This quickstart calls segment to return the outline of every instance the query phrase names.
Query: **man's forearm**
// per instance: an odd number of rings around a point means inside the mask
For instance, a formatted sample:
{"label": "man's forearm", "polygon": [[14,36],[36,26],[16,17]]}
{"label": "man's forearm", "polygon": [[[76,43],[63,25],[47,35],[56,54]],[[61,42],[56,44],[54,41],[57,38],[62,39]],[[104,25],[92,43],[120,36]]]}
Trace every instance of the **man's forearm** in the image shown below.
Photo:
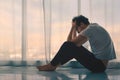
{"label": "man's forearm", "polygon": [[70,41],[76,37],[76,31],[75,27],[72,27],[68,36],[67,41]]}

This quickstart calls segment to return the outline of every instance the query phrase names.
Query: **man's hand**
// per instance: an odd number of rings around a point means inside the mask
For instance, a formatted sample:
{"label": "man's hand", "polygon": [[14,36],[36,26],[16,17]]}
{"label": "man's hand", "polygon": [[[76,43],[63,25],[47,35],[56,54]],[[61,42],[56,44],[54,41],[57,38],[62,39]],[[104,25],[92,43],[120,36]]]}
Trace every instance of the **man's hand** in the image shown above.
{"label": "man's hand", "polygon": [[76,28],[74,27],[76,27],[76,22],[72,22],[72,27]]}

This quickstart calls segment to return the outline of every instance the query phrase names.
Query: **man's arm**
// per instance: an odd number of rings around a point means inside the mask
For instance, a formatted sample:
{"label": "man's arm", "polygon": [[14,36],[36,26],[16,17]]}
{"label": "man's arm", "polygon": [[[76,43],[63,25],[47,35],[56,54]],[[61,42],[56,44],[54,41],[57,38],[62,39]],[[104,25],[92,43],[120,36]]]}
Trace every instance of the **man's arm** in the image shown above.
{"label": "man's arm", "polygon": [[87,37],[80,34],[77,36],[76,33],[76,25],[75,27],[76,23],[74,22],[72,22],[72,27],[68,36],[67,41],[73,42],[74,43],[78,46],[80,46],[88,40],[88,38]]}
{"label": "man's arm", "polygon": [[80,34],[73,39],[70,41],[76,44],[76,46],[80,46],[85,43],[88,39],[87,37]]}
{"label": "man's arm", "polygon": [[[78,46],[80,46],[85,43],[88,39],[87,37],[80,34],[77,36],[76,35],[76,30],[72,29],[71,30],[68,37],[67,41],[73,42],[74,43]],[[72,28],[73,28],[73,27],[72,26]]]}
{"label": "man's arm", "polygon": [[72,26],[70,32],[68,36],[67,41],[70,41],[76,37],[76,29],[75,24],[77,23],[73,22],[72,21]]}
{"label": "man's arm", "polygon": [[72,27],[68,36],[67,41],[72,41],[72,38],[73,40],[76,36],[76,31],[75,27],[72,26]]}
{"label": "man's arm", "polygon": [[69,33],[67,41],[73,42],[74,43],[78,46],[80,46],[85,43],[88,39],[87,37],[80,34],[77,36],[76,35],[76,31],[75,27],[72,27],[70,33]]}

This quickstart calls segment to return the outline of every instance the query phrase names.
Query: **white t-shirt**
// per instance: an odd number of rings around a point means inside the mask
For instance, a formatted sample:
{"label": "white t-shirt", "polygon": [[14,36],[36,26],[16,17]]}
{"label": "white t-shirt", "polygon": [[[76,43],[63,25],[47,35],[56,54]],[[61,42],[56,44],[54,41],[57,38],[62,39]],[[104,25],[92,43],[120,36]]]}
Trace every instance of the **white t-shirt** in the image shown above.
{"label": "white t-shirt", "polygon": [[82,35],[88,37],[90,43],[91,49],[96,58],[103,60],[111,60],[116,58],[116,56],[113,43],[107,31],[99,25],[97,23],[93,23],[91,24],[84,30],[80,33]]}

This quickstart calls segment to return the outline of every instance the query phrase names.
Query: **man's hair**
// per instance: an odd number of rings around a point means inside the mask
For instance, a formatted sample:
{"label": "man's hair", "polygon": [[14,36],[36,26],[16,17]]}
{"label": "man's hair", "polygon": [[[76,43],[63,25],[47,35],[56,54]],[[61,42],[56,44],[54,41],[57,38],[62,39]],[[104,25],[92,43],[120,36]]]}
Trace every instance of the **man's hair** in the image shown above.
{"label": "man's hair", "polygon": [[76,25],[80,26],[80,24],[81,22],[87,25],[91,23],[89,22],[88,18],[84,17],[86,16],[80,15],[75,17],[71,20],[74,22],[76,21]]}

